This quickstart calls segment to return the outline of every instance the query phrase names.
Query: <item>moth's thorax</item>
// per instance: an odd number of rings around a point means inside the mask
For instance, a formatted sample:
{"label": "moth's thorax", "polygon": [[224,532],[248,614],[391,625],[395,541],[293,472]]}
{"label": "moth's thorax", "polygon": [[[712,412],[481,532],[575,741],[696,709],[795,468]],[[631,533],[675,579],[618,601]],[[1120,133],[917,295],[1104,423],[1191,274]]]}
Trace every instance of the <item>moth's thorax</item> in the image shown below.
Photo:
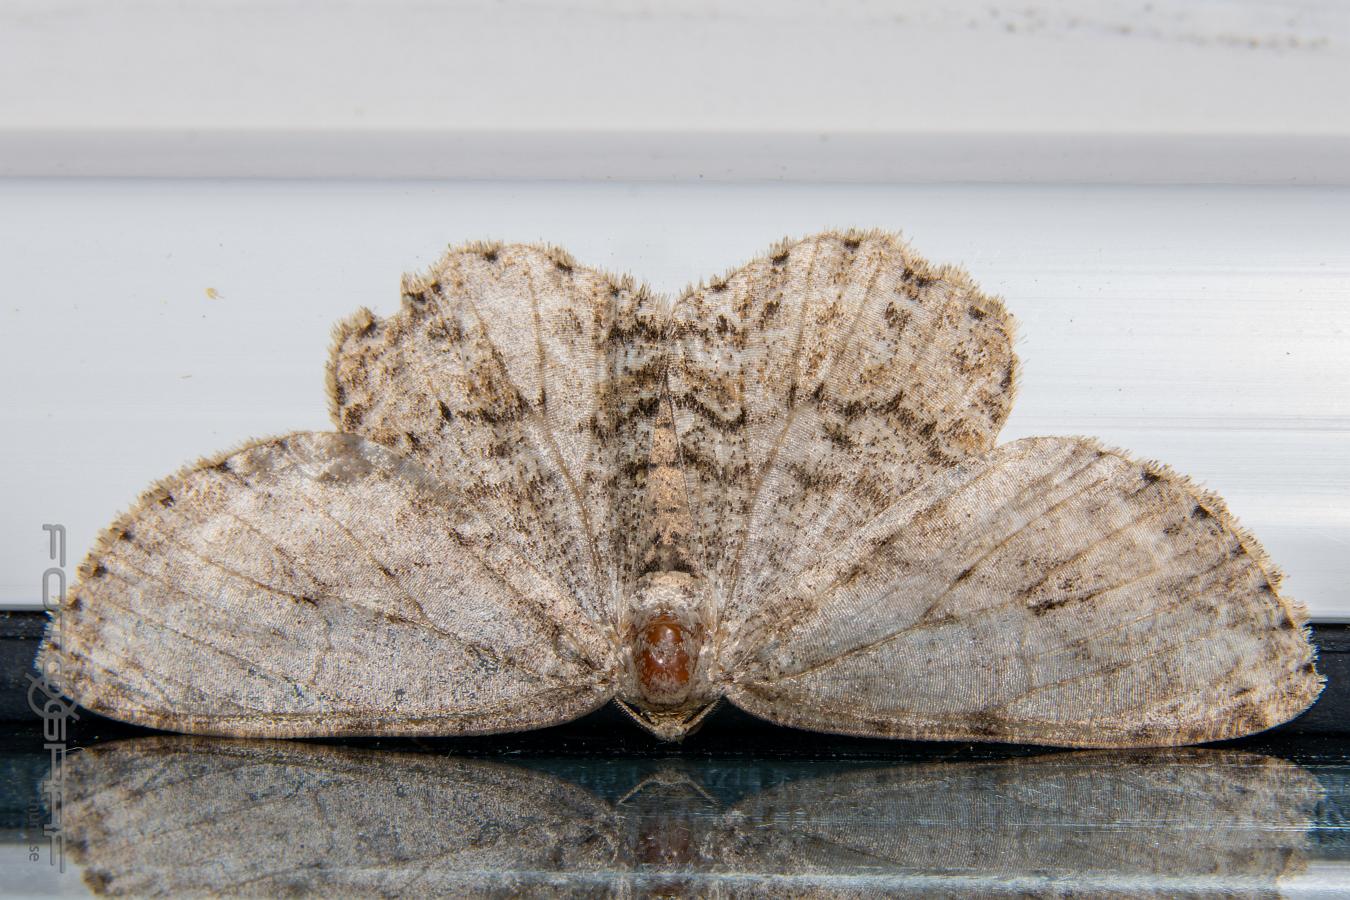
{"label": "moth's thorax", "polygon": [[691,682],[694,662],[697,656],[697,640],[677,618],[662,615],[651,619],[635,639],[635,661],[638,681],[644,697],[652,703],[677,704],[685,699]]}
{"label": "moth's thorax", "polygon": [[700,579],[683,572],[651,572],[640,578],[628,605],[629,613],[625,639],[625,675],[620,697],[647,727],[666,739],[682,737],[692,726],[691,718],[718,695],[708,679],[707,627],[703,619],[705,606]]}
{"label": "moth's thorax", "polygon": [[630,625],[626,636],[632,686],[638,695],[633,698],[648,707],[665,708],[677,707],[688,700],[700,671],[699,665],[705,633],[700,617],[699,581],[686,573],[665,571],[643,575],[632,598]]}

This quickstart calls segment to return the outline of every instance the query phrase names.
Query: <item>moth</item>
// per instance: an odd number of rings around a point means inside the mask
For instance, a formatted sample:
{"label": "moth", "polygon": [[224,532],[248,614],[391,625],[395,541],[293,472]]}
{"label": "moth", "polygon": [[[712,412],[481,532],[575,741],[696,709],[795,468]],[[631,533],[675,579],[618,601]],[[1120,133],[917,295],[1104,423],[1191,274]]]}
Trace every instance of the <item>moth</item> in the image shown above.
{"label": "moth", "polygon": [[1016,370],[1010,315],[958,268],[928,264],[892,233],[848,230],[778,244],[764,256],[667,301],[633,280],[584,267],[558,248],[481,242],[454,248],[422,276],[404,276],[401,309],[385,319],[363,309],[337,326],[327,377],[334,431],[254,440],[156,483],[98,538],[40,655],[80,705],[116,719],[174,731],[257,737],[484,734],[538,728],[572,720],[613,700],[660,740],[681,740],[722,700],[781,725],[854,735],[1092,747],[1179,745],[1241,736],[1284,722],[1310,706],[1322,688],[1300,606],[1279,592],[1279,572],[1219,499],[1167,468],[1078,437],[1039,437],[995,445],[1013,399]]}

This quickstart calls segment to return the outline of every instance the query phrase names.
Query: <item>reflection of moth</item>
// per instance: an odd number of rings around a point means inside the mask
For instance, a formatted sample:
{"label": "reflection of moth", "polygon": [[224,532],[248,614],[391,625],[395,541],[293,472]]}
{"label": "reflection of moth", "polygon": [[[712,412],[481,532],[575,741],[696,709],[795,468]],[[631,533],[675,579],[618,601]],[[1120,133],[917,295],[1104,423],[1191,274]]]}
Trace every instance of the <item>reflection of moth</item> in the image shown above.
{"label": "reflection of moth", "polygon": [[[1306,830],[1321,790],[1314,776],[1284,760],[1226,751],[1083,752],[1026,759],[842,768],[737,797],[709,785],[774,782],[793,765],[758,761],[684,762],[609,791],[609,800],[547,772],[482,760],[261,742],[214,742],[198,738],[150,738],[74,753],[67,762],[67,829],[89,883],[108,893],[180,896],[201,894],[302,895],[626,895],[665,891],[680,896],[854,895],[902,889],[967,896],[992,890],[1039,893],[1070,882],[1082,892],[1171,895],[1258,891],[1305,867]],[[601,762],[595,772],[611,777],[612,766]]]}
{"label": "reflection of moth", "polygon": [[104,533],[82,568],[60,639],[50,634],[43,652],[59,658],[72,696],[96,712],[155,727],[238,736],[488,733],[566,722],[614,698],[660,738],[682,738],[721,697],[777,723],[851,734],[1095,746],[1165,745],[1225,738],[1265,729],[1303,711],[1321,690],[1299,608],[1278,593],[1278,576],[1253,538],[1236,527],[1220,500],[1172,472],[1079,438],[1032,438],[994,447],[1011,405],[1015,367],[1008,314],[956,268],[930,266],[890,234],[850,231],[781,244],[760,260],[665,303],[631,281],[583,268],[558,249],[480,243],[453,250],[425,276],[405,280],[403,309],[385,320],[363,310],[339,327],[328,375],[336,433],[303,433],[254,442],[160,481]]}

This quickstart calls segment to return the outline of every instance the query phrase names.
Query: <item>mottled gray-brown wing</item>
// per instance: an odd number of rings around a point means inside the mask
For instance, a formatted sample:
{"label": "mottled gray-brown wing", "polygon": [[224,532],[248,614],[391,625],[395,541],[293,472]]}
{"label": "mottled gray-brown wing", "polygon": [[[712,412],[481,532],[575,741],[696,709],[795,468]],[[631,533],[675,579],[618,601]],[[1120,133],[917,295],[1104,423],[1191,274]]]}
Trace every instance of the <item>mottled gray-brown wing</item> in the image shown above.
{"label": "mottled gray-brown wing", "polygon": [[796,575],[905,492],[966,459],[989,450],[1010,409],[1014,371],[1010,321],[998,300],[980,294],[959,269],[930,266],[895,236],[877,232],[825,233],[781,246],[731,274],[689,292],[673,306],[670,325],[669,386],[699,548],[699,563],[719,602],[722,633],[733,636],[758,615],[769,613],[775,586]]}
{"label": "mottled gray-brown wing", "polygon": [[456,734],[519,730],[567,721],[603,704],[612,692],[614,659],[611,640],[553,580],[540,562],[500,536],[503,527],[469,490],[448,486],[409,461],[360,437],[334,433],[304,433],[258,442],[159,482],[103,534],[83,565],[64,611],[50,624],[41,659],[80,705],[111,717],[157,728],[224,735],[278,737],[356,734]]}
{"label": "mottled gray-brown wing", "polygon": [[581,788],[548,775],[494,762],[428,754],[395,753],[279,742],[149,738],[98,746],[70,754],[65,763],[63,825],[87,884],[100,894],[143,897],[249,896],[253,897],[536,896],[564,876],[611,868],[616,851],[615,818],[608,806]]}
{"label": "mottled gray-brown wing", "polygon": [[1278,578],[1257,543],[1234,524],[1221,502],[1163,467],[1139,463],[1083,438],[1031,438],[1011,443],[899,498],[894,505],[768,599],[776,613],[745,632],[726,657],[734,682],[728,695],[739,707],[780,723],[826,731],[911,738],[1014,741],[1067,746],[1142,746],[1193,743],[1250,734],[1288,720],[1311,704],[1321,688],[1299,606],[1278,594]]}
{"label": "mottled gray-brown wing", "polygon": [[621,574],[632,569],[643,548],[631,546],[645,511],[637,481],[644,473],[664,365],[660,337],[662,309],[643,287],[579,265],[559,249],[522,245],[475,244],[453,249],[424,275],[404,280],[402,309],[384,320],[364,309],[339,327],[329,372],[333,419],[342,431],[358,434],[409,457],[449,484],[463,487],[501,525],[499,536],[521,555],[537,560],[597,623],[615,624],[623,588]]}

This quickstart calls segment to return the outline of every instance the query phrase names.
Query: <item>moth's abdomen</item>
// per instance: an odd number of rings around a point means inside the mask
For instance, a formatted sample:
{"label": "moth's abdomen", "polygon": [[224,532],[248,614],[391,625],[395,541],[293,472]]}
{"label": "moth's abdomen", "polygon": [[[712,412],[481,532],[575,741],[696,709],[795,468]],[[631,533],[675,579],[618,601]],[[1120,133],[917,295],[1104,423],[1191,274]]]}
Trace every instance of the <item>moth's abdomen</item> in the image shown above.
{"label": "moth's abdomen", "polygon": [[645,698],[656,704],[662,705],[680,703],[686,698],[690,686],[695,660],[689,645],[695,642],[676,618],[669,615],[662,615],[650,620],[637,637],[635,659],[639,684]]}

